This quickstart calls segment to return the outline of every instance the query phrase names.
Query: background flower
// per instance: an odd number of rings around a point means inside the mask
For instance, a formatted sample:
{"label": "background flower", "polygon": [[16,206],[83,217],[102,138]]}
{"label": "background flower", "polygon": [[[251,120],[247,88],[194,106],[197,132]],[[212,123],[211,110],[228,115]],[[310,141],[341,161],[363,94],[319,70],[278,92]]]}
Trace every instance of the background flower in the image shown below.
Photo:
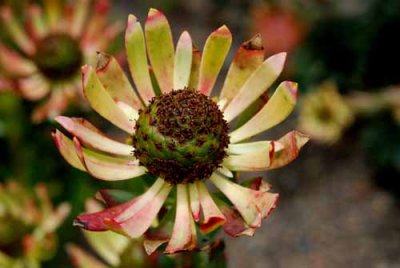
{"label": "background flower", "polygon": [[119,31],[118,24],[107,24],[107,16],[109,5],[107,0],[77,0],[68,5],[59,0],[44,0],[42,6],[35,4],[26,4],[23,10],[22,19],[8,6],[1,7],[0,14],[2,27],[11,39],[9,43],[4,40],[0,42],[0,74],[16,84],[12,87],[24,97],[32,101],[44,100],[33,113],[32,118],[34,122],[40,122],[47,118],[52,118],[67,108],[70,103],[83,104],[80,100],[80,88],[79,71],[81,64],[93,61],[96,50],[107,50],[110,46],[110,42],[115,38]]}
{"label": "background flower", "polygon": [[35,189],[35,194],[33,194],[15,181],[10,181],[0,185],[0,267],[38,267],[40,263],[52,257],[56,251],[57,245],[57,238],[55,232],[68,214],[70,209],[67,203],[60,204],[57,208],[53,208],[52,204],[47,193],[47,188],[43,185],[38,185]]}
{"label": "background flower", "polygon": [[299,129],[310,135],[315,140],[322,143],[332,144],[338,141],[342,136],[344,132],[354,121],[354,113],[352,108],[346,100],[344,96],[340,95],[336,86],[333,82],[328,81],[321,84],[315,89],[307,94],[302,101],[300,106],[299,123]]}

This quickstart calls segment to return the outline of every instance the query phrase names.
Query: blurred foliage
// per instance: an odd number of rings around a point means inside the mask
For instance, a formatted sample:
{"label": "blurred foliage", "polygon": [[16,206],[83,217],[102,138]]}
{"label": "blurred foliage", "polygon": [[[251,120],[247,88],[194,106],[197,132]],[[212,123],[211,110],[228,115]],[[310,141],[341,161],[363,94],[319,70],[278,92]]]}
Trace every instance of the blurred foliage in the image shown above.
{"label": "blurred foliage", "polygon": [[342,92],[346,92],[353,89],[372,90],[379,87],[389,86],[400,82],[400,77],[394,65],[400,60],[400,52],[397,48],[400,44],[400,40],[394,37],[395,32],[400,26],[400,2],[396,0],[376,0],[369,4],[365,12],[353,15],[343,14],[332,12],[323,17],[318,18],[314,23],[308,37],[299,52],[302,63],[307,63],[312,67],[311,74],[307,68],[297,68],[300,77],[308,85],[317,83],[329,78],[337,80]]}

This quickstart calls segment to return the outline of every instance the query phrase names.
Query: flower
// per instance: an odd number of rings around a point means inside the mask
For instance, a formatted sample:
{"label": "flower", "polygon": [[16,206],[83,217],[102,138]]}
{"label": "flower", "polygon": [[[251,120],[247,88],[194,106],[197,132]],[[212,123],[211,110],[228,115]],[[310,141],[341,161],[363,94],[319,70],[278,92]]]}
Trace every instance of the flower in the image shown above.
{"label": "flower", "polygon": [[[281,167],[296,158],[301,147],[308,141],[307,137],[296,131],[290,132],[277,141],[263,141],[249,142],[248,139],[280,123],[292,112],[297,99],[297,84],[289,81],[282,82],[267,103],[246,123],[228,134],[228,125],[269,88],[282,71],[286,54],[280,53],[265,60],[259,35],[242,44],[236,53],[216,103],[209,98],[231,44],[232,35],[226,26],[220,27],[209,36],[202,52],[194,46],[188,32],[183,31],[174,50],[171,31],[166,17],[158,10],[150,9],[143,32],[141,25],[133,15],[129,16],[125,38],[129,66],[138,94],[133,89],[121,68],[113,57],[100,53],[96,69],[86,64],[82,69],[83,90],[88,101],[97,112],[131,137],[131,142],[123,143],[109,138],[85,119],[60,116],[55,119],[73,136],[72,140],[57,129],[52,135],[63,157],[74,167],[87,172],[98,179],[111,181],[128,179],[148,174],[154,178],[154,183],[145,193],[127,202],[117,202],[118,197],[110,191],[102,191],[97,195],[109,208],[100,212],[79,215],[74,224],[90,231],[103,231],[110,230],[135,238],[145,235],[144,245],[148,254],[152,253],[161,245],[168,242],[165,253],[173,253],[197,248],[197,221],[202,233],[208,233],[222,226],[227,233],[233,236],[252,235],[276,205],[278,194],[270,193],[270,186],[259,180],[252,182],[248,188],[233,181],[233,172],[266,170]],[[209,192],[205,183],[208,178],[228,199]],[[161,210],[170,193],[176,191],[176,199],[168,204]],[[158,217],[159,225],[151,227]],[[151,65],[149,70],[146,51]]]}
{"label": "flower", "polygon": [[[55,231],[69,213],[70,207],[67,203],[60,204],[57,208],[53,208],[46,189],[45,185],[39,184],[35,189],[35,195],[15,181],[10,181],[0,184],[0,267],[36,267],[39,263],[48,259],[55,253],[57,242]],[[8,255],[11,251],[12,255]]]}
{"label": "flower", "polygon": [[96,50],[103,50],[107,49],[111,40],[120,32],[118,24],[107,25],[106,16],[109,6],[107,0],[97,0],[92,8],[89,0],[77,0],[71,5],[63,6],[59,0],[44,0],[44,7],[34,4],[27,5],[25,27],[18,21],[17,17],[9,6],[5,6],[0,9],[0,22],[15,46],[8,45],[4,42],[0,42],[0,73],[9,80],[14,80],[16,84],[14,89],[27,99],[33,101],[43,101],[32,114],[33,121],[40,122],[47,118],[52,118],[67,108],[72,101],[79,102],[80,98],[80,66],[94,58]]}
{"label": "flower", "polygon": [[344,130],[351,125],[354,120],[353,111],[344,98],[339,93],[336,86],[333,82],[328,81],[323,83],[304,97],[300,105],[299,124],[299,129],[310,135],[314,139],[322,143],[332,144],[338,141],[341,137]]}

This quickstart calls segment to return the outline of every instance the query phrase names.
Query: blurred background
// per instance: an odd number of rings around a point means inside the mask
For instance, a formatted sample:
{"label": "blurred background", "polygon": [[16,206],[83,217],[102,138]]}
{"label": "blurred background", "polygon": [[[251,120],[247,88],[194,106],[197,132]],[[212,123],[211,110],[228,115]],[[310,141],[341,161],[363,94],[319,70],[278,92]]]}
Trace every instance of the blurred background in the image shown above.
{"label": "blurred background", "polygon": [[[312,138],[295,161],[282,169],[256,174],[262,176],[273,185],[273,190],[280,193],[278,207],[253,237],[230,238],[225,236],[227,267],[400,267],[400,212],[399,208],[400,186],[400,95],[400,40],[397,35],[400,27],[400,0],[277,0],[273,1],[251,0],[145,0],[113,0],[110,6],[110,21],[120,21],[125,26],[128,14],[134,14],[144,23],[149,8],[154,7],[163,11],[169,19],[176,42],[182,30],[188,30],[198,47],[202,47],[209,33],[224,23],[233,32],[233,44],[220,76],[220,86],[236,50],[242,43],[258,33],[262,35],[266,57],[278,52],[288,51],[288,58],[284,73],[278,81],[291,80],[299,83],[300,101],[294,114],[282,124],[268,132],[267,138],[277,138],[293,128],[309,134]],[[0,200],[8,205],[0,205],[0,251],[11,256],[21,254],[16,248],[17,238],[30,233],[32,228],[22,229],[10,224],[11,218],[4,212],[11,201],[10,195],[1,194],[16,187],[5,182],[16,182],[26,189],[27,194],[10,194],[19,200],[29,195],[34,197],[27,204],[45,199],[35,187],[46,185],[48,197],[54,205],[53,212],[58,229],[47,231],[54,236],[48,244],[58,244],[53,253],[41,259],[42,267],[73,267],[66,248],[71,252],[71,242],[96,254],[90,247],[78,228],[72,228],[72,219],[85,209],[85,201],[101,188],[134,188],[133,182],[106,183],[97,181],[85,173],[70,167],[62,158],[51,138],[51,130],[58,126],[51,120],[33,124],[30,117],[35,104],[9,91],[0,93]],[[85,117],[96,124],[102,120],[90,110],[74,107],[66,109],[63,114]],[[11,5],[23,21],[24,1],[2,0],[1,6]],[[114,49],[123,47],[124,38],[122,33],[114,39]],[[69,203],[71,208],[68,216],[62,214],[63,201]],[[5,245],[6,236],[11,231],[15,237],[7,238],[13,246]],[[0,30],[0,40],[7,42],[8,35]]]}

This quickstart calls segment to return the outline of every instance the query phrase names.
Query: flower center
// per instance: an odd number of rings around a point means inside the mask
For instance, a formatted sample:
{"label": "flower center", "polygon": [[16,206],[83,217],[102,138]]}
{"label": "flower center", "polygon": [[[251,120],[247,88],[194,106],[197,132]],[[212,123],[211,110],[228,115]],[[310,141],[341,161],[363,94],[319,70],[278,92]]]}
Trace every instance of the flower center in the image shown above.
{"label": "flower center", "polygon": [[331,110],[325,107],[324,107],[317,109],[317,117],[320,121],[325,122],[329,121],[333,118],[333,114],[332,114]]}
{"label": "flower center", "polygon": [[141,164],[147,168],[150,174],[161,177],[171,184],[186,183],[207,179],[221,163],[226,154],[225,150],[229,143],[228,126],[221,112],[216,104],[204,95],[188,89],[176,90],[153,98],[145,109],[139,111],[139,117],[136,122],[136,131],[133,137],[134,154]]}
{"label": "flower center", "polygon": [[64,80],[72,77],[78,72],[83,60],[83,56],[78,41],[66,34],[50,34],[39,41],[37,45],[37,51],[34,56],[34,60],[42,74],[51,80]]}

